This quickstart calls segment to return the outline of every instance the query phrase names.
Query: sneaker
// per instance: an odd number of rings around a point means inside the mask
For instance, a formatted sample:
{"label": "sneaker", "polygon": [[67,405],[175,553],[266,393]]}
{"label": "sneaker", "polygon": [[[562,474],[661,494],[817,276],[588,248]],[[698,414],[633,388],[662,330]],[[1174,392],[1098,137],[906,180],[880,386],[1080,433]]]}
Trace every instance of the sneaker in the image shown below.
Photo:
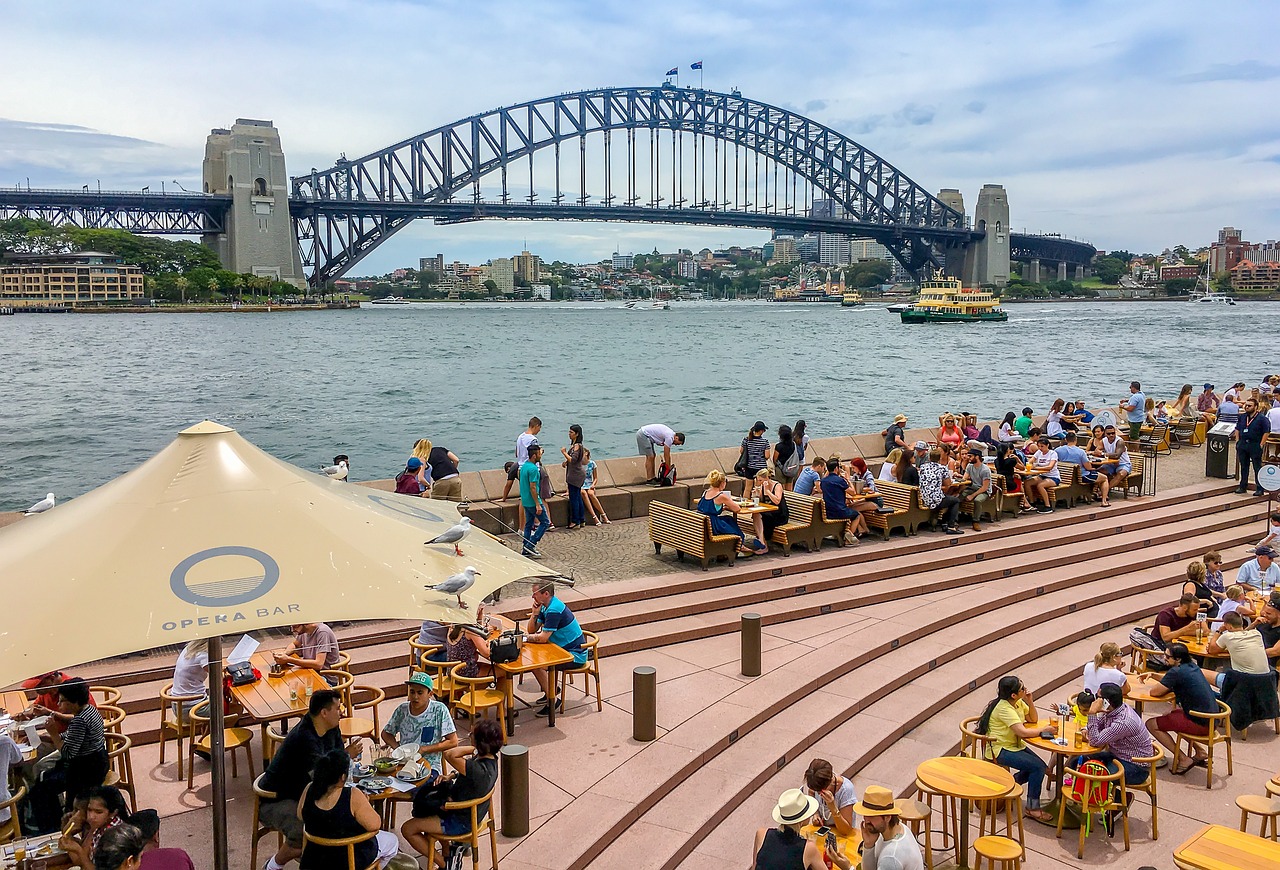
{"label": "sneaker", "polygon": [[1028,505],[1021,507],[1019,513],[1024,514],[1031,513],[1037,510],[1033,507]]}
{"label": "sneaker", "polygon": [[[535,711],[535,715],[541,717],[549,716],[550,712],[550,704],[545,703]],[[563,700],[558,700],[556,704],[556,713],[563,713]]]}
{"label": "sneaker", "polygon": [[944,533],[950,535],[959,535],[964,534],[964,531],[956,527],[943,528]]}
{"label": "sneaker", "polygon": [[1035,508],[1035,511],[1039,513],[1049,513],[1053,512],[1053,509],[1046,506],[1042,506]]}
{"label": "sneaker", "polygon": [[542,554],[536,550],[529,550],[525,551],[522,551],[521,555],[530,559],[538,560],[543,558]]}
{"label": "sneaker", "polygon": [[1246,494],[1248,490],[1244,487],[1239,487],[1234,491],[1236,495],[1237,494]]}
{"label": "sneaker", "polygon": [[660,485],[661,481],[657,476],[646,481],[646,485],[652,486],[656,486]]}

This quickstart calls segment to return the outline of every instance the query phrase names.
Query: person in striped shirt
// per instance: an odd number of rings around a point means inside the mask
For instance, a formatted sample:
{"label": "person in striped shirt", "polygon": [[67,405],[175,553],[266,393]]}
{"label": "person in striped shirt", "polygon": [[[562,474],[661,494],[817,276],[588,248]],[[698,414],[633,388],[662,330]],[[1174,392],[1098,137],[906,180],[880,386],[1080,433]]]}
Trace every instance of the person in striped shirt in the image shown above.
{"label": "person in striped shirt", "polygon": [[1150,772],[1148,765],[1134,763],[1133,758],[1149,757],[1155,754],[1153,740],[1140,715],[1124,702],[1121,686],[1111,683],[1103,683],[1099,689],[1099,695],[1089,708],[1086,732],[1088,742],[1095,747],[1105,747],[1107,751],[1091,757],[1103,762],[1113,773],[1122,767],[1127,785],[1137,785],[1146,781]]}
{"label": "person in striped shirt", "polygon": [[[61,755],[58,765],[33,787],[30,798],[38,833],[47,833],[58,829],[62,811],[58,801],[59,794],[65,792],[65,808],[69,813],[77,797],[92,787],[101,785],[107,773],[108,761],[102,717],[91,703],[88,684],[82,680],[72,680],[58,685],[59,712],[72,716],[58,742]],[[53,711],[38,705],[34,709],[40,715],[48,714]]]}

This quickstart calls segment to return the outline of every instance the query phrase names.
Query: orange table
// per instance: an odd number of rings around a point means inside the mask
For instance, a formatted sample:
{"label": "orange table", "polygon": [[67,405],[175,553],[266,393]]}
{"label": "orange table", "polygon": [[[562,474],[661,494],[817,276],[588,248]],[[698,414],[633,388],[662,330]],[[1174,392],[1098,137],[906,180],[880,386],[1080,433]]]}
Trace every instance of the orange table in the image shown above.
{"label": "orange table", "polygon": [[1138,679],[1138,675],[1128,675],[1127,680],[1127,691],[1126,698],[1134,704],[1135,710],[1141,714],[1145,703],[1173,703],[1176,697],[1172,692],[1160,697],[1153,696],[1151,691],[1157,681],[1149,682]]}
{"label": "orange table", "polygon": [[[513,734],[515,726],[514,717],[515,710],[514,683],[513,677],[544,668],[548,674],[548,686],[547,695],[549,703],[548,726],[554,728],[556,707],[556,668],[574,662],[573,655],[557,645],[549,643],[526,643],[522,645],[518,658],[512,662],[494,665],[495,669],[507,675],[505,682],[508,717],[508,734]],[[499,615],[487,615],[487,620],[491,621],[490,640],[494,639],[502,632],[516,627],[516,622]],[[487,660],[487,649],[483,643],[477,646],[478,654]]]}
{"label": "orange table", "polygon": [[919,781],[932,791],[961,799],[960,817],[956,826],[959,839],[956,859],[959,867],[968,869],[969,825],[970,802],[996,799],[1007,795],[1015,786],[1014,779],[1008,770],[988,761],[962,756],[936,758],[921,763],[917,768],[916,774]]}
{"label": "orange table", "polygon": [[310,699],[308,688],[313,692],[331,687],[316,670],[285,666],[283,673],[277,677],[269,673],[274,661],[270,652],[259,652],[251,656],[251,663],[262,674],[262,678],[250,684],[232,687],[232,694],[248,713],[261,723],[264,764],[267,744],[266,731],[268,723],[275,721],[284,721],[307,714]]}
{"label": "orange table", "polygon": [[[1105,747],[1094,747],[1082,738],[1082,742],[1077,746],[1075,738],[1078,731],[1074,715],[1067,715],[1065,719],[1065,724],[1059,731],[1058,736],[1065,738],[1065,745],[1057,743],[1055,739],[1047,739],[1039,736],[1024,739],[1028,746],[1050,753],[1055,763],[1055,795],[1053,800],[1042,807],[1050,814],[1052,821],[1042,823],[1056,827],[1059,803],[1061,802],[1066,760],[1083,755],[1092,755],[1105,751]],[[1080,823],[1079,816],[1069,807],[1064,820],[1064,828],[1078,828]],[[1055,711],[1044,710],[1040,720],[1042,726],[1060,721]]]}
{"label": "orange table", "polygon": [[[29,692],[22,690],[15,690],[0,693],[0,708],[6,711],[11,718],[28,709],[34,702],[36,690]],[[37,747],[33,747],[30,751],[24,753],[24,761],[30,762],[36,758]],[[15,739],[21,741],[25,740],[25,737]]]}
{"label": "orange table", "polygon": [[1280,866],[1280,845],[1275,842],[1219,825],[1208,825],[1173,851],[1173,856],[1176,866],[1185,870],[1272,870]]}
{"label": "orange table", "polygon": [[[861,843],[861,832],[859,827],[855,824],[853,831],[847,836],[836,835],[836,843],[844,857],[851,862],[851,869],[860,867],[861,856],[859,850]],[[807,839],[812,840],[824,854],[826,849],[825,838],[818,835],[818,827],[813,825],[806,825],[801,828],[801,835]]]}

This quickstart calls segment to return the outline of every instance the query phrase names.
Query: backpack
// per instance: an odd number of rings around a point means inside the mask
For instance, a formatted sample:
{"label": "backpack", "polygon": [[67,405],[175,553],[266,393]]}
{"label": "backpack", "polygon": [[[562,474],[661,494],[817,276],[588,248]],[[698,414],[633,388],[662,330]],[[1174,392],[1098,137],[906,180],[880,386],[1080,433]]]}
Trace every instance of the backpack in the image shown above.
{"label": "backpack", "polygon": [[659,486],[674,486],[677,481],[677,474],[674,464],[661,463],[658,473]]}
{"label": "backpack", "polygon": [[[1086,796],[1090,807],[1096,809],[1110,803],[1110,784],[1105,782],[1096,782],[1082,778],[1073,778],[1067,793],[1071,800],[1083,804]],[[1094,776],[1106,776],[1112,774],[1106,765],[1096,760],[1086,760],[1079,767],[1080,772]]]}
{"label": "backpack", "polygon": [[782,463],[781,470],[781,474],[787,478],[794,478],[799,474],[801,461],[798,449],[792,451],[792,454]]}
{"label": "backpack", "polygon": [[[1134,627],[1129,633],[1129,641],[1133,646],[1154,652],[1164,652],[1164,646],[1141,627]],[[1162,655],[1148,655],[1145,660],[1148,668],[1153,671],[1168,671],[1173,665]]]}

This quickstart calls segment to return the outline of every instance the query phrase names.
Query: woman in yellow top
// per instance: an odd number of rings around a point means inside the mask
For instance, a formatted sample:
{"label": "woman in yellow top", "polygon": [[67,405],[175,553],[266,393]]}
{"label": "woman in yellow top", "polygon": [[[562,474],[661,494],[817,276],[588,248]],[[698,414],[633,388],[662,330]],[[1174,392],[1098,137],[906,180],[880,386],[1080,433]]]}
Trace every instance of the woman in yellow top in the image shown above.
{"label": "woman in yellow top", "polygon": [[1005,676],[998,682],[998,696],[988,704],[977,724],[977,731],[986,735],[991,739],[986,751],[989,759],[1014,771],[1015,782],[1026,784],[1027,798],[1027,815],[1044,822],[1050,821],[1050,815],[1040,808],[1041,789],[1046,770],[1046,763],[1025,744],[1024,738],[1037,736],[1044,730],[1056,732],[1056,723],[1050,721],[1042,726],[1039,722],[1032,695],[1017,676]]}

